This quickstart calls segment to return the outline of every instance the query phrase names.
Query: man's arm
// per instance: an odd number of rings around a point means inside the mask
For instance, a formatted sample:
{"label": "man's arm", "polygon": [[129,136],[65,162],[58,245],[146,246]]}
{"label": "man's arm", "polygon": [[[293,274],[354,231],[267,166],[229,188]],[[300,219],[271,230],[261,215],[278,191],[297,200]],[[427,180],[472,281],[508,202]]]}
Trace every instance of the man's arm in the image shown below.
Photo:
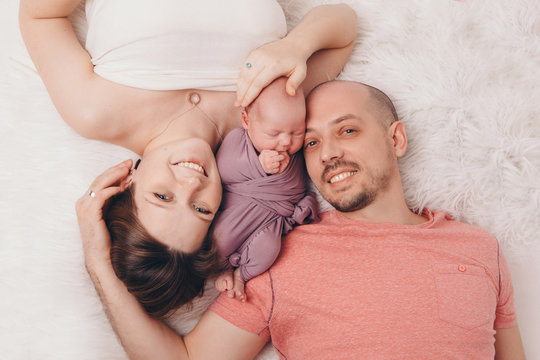
{"label": "man's arm", "polygon": [[251,359],[264,347],[265,341],[257,335],[238,328],[214,313],[207,312],[192,332],[186,336],[185,340],[165,324],[150,317],[135,298],[127,290],[123,282],[117,278],[110,261],[110,237],[102,215],[102,208],[108,199],[127,187],[126,178],[132,162],[129,160],[107,170],[94,181],[90,187],[95,193],[95,197],[89,197],[87,191],[77,202],[77,215],[83,243],[86,264],[88,271],[110,319],[111,323],[127,353],[133,359]]}
{"label": "man's arm", "polygon": [[495,360],[520,360],[525,359],[525,355],[521,339],[518,325],[511,328],[502,328],[496,329],[495,340],[495,353],[496,351]]}

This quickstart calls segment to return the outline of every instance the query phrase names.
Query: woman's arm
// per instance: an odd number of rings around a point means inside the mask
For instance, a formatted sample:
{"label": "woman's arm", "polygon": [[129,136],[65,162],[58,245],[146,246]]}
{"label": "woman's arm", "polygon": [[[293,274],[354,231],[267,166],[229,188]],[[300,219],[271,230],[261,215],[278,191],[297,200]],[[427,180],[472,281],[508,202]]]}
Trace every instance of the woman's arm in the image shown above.
{"label": "woman's arm", "polygon": [[135,298],[129,293],[124,285],[115,274],[110,261],[110,238],[102,214],[102,209],[106,201],[112,196],[124,190],[127,185],[125,180],[132,162],[129,160],[107,170],[92,183],[90,189],[96,194],[92,198],[87,191],[77,202],[76,208],[84,249],[86,265],[89,273],[114,328],[131,359],[251,359],[261,350],[266,342],[257,335],[250,333],[231,324],[219,316],[211,312],[204,314],[194,330],[183,339],[163,322],[150,318]]}
{"label": "woman's arm", "polygon": [[348,59],[353,47],[357,32],[356,21],[356,14],[352,8],[344,4],[322,5],[314,8],[307,13],[296,27],[292,29],[286,37],[280,40],[264,45],[250,53],[246,61],[253,65],[249,68],[243,68],[239,77],[236,105],[245,106],[249,105],[262,89],[277,77],[284,76],[290,77],[286,87],[288,93],[292,95],[300,85],[306,94],[315,86],[322,82],[333,79],[339,74]]}
{"label": "woman's arm", "polygon": [[[90,56],[82,46],[77,38],[70,22],[67,17],[77,6],[80,0],[20,0],[19,19],[21,33],[29,53],[42,79],[53,102],[65,121],[80,134],[86,137],[104,140],[112,142],[128,129],[133,129],[134,115],[144,118],[145,114],[155,114],[156,109],[152,107],[152,99],[155,93],[120,85],[104,79],[94,73]],[[131,127],[122,122],[128,118],[130,119]]]}

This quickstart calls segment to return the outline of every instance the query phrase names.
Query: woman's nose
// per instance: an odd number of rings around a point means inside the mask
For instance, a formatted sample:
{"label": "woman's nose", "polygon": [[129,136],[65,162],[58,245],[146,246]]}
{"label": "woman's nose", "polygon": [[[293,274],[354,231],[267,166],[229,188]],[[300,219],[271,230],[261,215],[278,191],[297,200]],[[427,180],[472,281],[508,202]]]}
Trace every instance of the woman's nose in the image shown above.
{"label": "woman's nose", "polygon": [[180,177],[178,178],[178,182],[184,189],[184,191],[194,192],[202,188],[203,184],[202,180],[199,177],[195,176],[193,177]]}

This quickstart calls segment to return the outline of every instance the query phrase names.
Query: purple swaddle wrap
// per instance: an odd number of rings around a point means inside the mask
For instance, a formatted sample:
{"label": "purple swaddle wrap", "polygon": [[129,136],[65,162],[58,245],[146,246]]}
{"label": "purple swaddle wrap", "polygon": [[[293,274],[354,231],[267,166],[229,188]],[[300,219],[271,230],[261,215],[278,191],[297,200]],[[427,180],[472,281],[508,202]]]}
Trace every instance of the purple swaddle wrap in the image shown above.
{"label": "purple swaddle wrap", "polygon": [[318,204],[313,193],[306,194],[306,182],[303,158],[300,151],[293,155],[286,169],[281,174],[267,175],[264,171],[246,130],[239,128],[230,132],[223,142],[216,156],[217,162],[224,190],[220,213],[215,217],[214,232],[220,258],[227,259],[232,266],[240,268],[242,278],[246,281],[268,269],[279,255],[281,244],[281,237],[289,232],[296,225],[318,220]]}

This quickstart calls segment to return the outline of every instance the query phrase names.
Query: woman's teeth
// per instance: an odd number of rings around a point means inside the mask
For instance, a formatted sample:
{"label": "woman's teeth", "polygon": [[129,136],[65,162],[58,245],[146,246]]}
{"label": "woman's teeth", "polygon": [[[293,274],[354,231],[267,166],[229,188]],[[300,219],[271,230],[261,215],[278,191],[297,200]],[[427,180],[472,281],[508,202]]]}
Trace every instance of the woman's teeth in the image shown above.
{"label": "woman's teeth", "polygon": [[196,170],[197,171],[204,175],[205,175],[205,172],[202,166],[199,165],[191,162],[180,162],[175,165],[179,166]]}
{"label": "woman's teeth", "polygon": [[344,172],[337,175],[331,178],[329,182],[332,183],[334,183],[342,180],[355,174],[356,174],[357,171],[353,171],[351,172]]}

